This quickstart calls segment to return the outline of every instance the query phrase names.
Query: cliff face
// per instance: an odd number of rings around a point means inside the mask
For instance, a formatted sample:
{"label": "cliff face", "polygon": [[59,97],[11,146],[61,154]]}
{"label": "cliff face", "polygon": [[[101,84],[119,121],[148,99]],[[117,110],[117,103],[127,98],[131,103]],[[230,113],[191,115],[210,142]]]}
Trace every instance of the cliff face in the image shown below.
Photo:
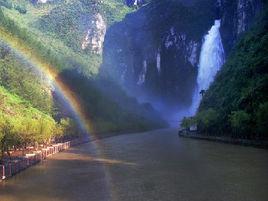
{"label": "cliff face", "polygon": [[104,39],[106,31],[106,24],[101,14],[100,13],[96,13],[98,14],[93,15],[88,29],[86,34],[82,42],[81,48],[84,50],[88,48],[92,52],[97,54],[101,54],[102,52]]}
{"label": "cliff face", "polygon": [[204,36],[212,25],[216,18],[222,19],[221,33],[227,55],[241,34],[249,28],[254,21],[254,17],[259,13],[262,7],[261,0],[210,0],[194,1],[172,0],[169,1],[152,1],[126,17],[123,21],[112,26],[107,32],[104,45],[103,64],[102,71],[110,74],[116,80],[130,93],[140,97],[140,99],[159,103],[180,109],[191,105],[193,91],[196,85],[196,79],[198,67],[200,51]]}
{"label": "cliff face", "polygon": [[228,54],[241,35],[243,33],[249,29],[251,27],[255,20],[260,14],[263,8],[263,1],[261,0],[219,0],[218,2],[220,17],[222,20],[222,25],[221,32],[225,49]]}
{"label": "cliff face", "polygon": [[[99,66],[101,62],[102,48],[106,27],[110,26],[117,21],[121,20],[125,14],[132,10],[123,4],[121,0],[70,0],[38,1],[24,0],[18,1],[8,0],[3,2],[0,1],[0,25],[1,29],[0,38],[15,49],[14,52],[18,52],[19,58],[17,62],[13,59],[6,57],[7,52],[0,49],[0,84],[9,90],[20,95],[26,100],[30,99],[32,104],[37,102],[41,109],[47,105],[48,96],[45,92],[46,88],[42,84],[38,85],[36,79],[37,75],[30,76],[29,71],[23,72],[23,67],[29,59],[29,66],[40,69],[44,66],[57,74],[55,81],[51,84],[61,83],[52,88],[51,105],[51,114],[58,120],[63,116],[73,117],[77,119],[73,111],[70,111],[71,105],[66,104],[66,98],[62,95],[71,93],[72,98],[76,97],[86,117],[85,119],[90,119],[96,133],[108,133],[120,131],[138,131],[155,128],[163,127],[166,125],[159,114],[148,104],[139,104],[135,98],[129,98],[123,90],[108,79],[104,79],[97,76]],[[13,45],[13,41],[17,41],[23,48],[17,48],[17,45]],[[25,8],[25,12],[21,13],[17,8]],[[2,58],[6,60],[1,63]],[[47,77],[51,77],[49,73]]]}
{"label": "cliff face", "polygon": [[170,107],[184,107],[191,104],[191,99],[195,83],[200,50],[203,37],[213,22],[214,16],[213,7],[213,1],[204,1],[193,7],[189,7],[182,4],[178,1],[158,1],[149,4],[141,8],[136,12],[128,15],[123,21],[112,26],[107,32],[104,47],[104,55],[103,71],[107,72],[123,85],[131,93],[149,101],[159,102]]}
{"label": "cliff face", "polygon": [[36,22],[34,24],[36,27],[44,32],[57,34],[66,45],[74,50],[74,51],[84,53],[91,53],[101,55],[102,52],[104,39],[107,27],[107,21],[106,17],[100,9],[101,5],[99,4],[95,4],[91,2],[85,3],[81,1],[72,2],[72,3],[61,6],[61,4],[54,4],[54,8],[50,11],[48,15],[44,15]]}
{"label": "cliff face", "polygon": [[241,138],[259,140],[267,140],[268,138],[268,83],[268,72],[267,68],[268,64],[268,48],[267,50],[268,44],[268,7],[266,3],[265,11],[252,28],[246,32],[232,50],[226,63],[218,74],[214,82],[204,96],[196,116],[195,122],[198,122],[199,133],[203,134],[227,136],[234,138]]}

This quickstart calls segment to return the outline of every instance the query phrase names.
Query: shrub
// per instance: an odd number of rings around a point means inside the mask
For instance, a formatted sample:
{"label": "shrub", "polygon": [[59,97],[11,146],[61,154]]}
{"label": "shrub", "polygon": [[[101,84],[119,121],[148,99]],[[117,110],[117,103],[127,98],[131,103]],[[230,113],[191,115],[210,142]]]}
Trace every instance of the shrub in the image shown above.
{"label": "shrub", "polygon": [[0,0],[0,6],[2,6],[8,9],[12,9],[13,7],[12,3],[11,3],[6,0]]}
{"label": "shrub", "polygon": [[16,10],[20,13],[22,14],[26,14],[27,12],[26,8],[24,7],[22,7],[18,5],[17,5],[13,8]]}
{"label": "shrub", "polygon": [[267,139],[268,129],[268,102],[266,102],[264,103],[259,105],[259,107],[257,111],[256,117],[257,131],[260,136],[265,138],[266,137]]}
{"label": "shrub", "polygon": [[200,130],[205,132],[207,134],[212,132],[215,131],[214,127],[217,123],[218,118],[218,114],[217,111],[211,108],[207,109],[209,110],[205,110],[198,113],[197,118],[198,126]]}
{"label": "shrub", "polygon": [[235,137],[247,136],[244,134],[248,134],[250,130],[250,126],[249,128],[250,123],[250,119],[251,119],[249,114],[242,110],[238,110],[240,111],[233,111],[229,116],[229,120],[234,133],[237,136]]}
{"label": "shrub", "polygon": [[198,124],[197,123],[197,118],[193,117],[188,117],[190,118],[184,117],[182,121],[181,126],[184,130],[185,129],[189,130],[191,126]]}

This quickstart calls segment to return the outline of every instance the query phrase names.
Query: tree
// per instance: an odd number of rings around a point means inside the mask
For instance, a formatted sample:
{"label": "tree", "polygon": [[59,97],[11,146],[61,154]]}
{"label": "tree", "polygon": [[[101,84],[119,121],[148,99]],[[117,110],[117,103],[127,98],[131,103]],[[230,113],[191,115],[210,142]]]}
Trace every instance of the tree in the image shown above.
{"label": "tree", "polygon": [[260,136],[260,137],[265,138],[267,138],[268,136],[267,137],[268,131],[268,102],[266,102],[264,103],[259,105],[259,107],[257,111],[256,117],[257,131]]}
{"label": "tree", "polygon": [[60,121],[59,125],[62,130],[62,137],[67,137],[78,136],[79,134],[79,130],[76,125],[76,124],[73,119],[68,118],[64,118]]}
{"label": "tree", "polygon": [[14,125],[12,125],[12,121],[10,118],[6,117],[1,117],[2,121],[1,122],[0,129],[0,133],[2,133],[1,137],[0,146],[1,153],[0,160],[2,161],[4,157],[4,153],[7,152],[7,153],[10,158],[10,152],[9,152],[12,147],[16,145],[18,141],[17,137],[14,132]]}
{"label": "tree", "polygon": [[203,130],[206,134],[212,134],[210,133],[215,132],[216,129],[214,128],[218,120],[218,115],[217,111],[211,108],[210,108],[207,110],[202,111],[197,114],[197,118],[198,126],[199,130]]}
{"label": "tree", "polygon": [[188,118],[184,117],[181,124],[181,127],[188,130],[190,129],[190,127],[197,124],[197,118],[193,117]]}
{"label": "tree", "polygon": [[250,115],[244,111],[242,110],[238,110],[240,111],[233,111],[229,116],[229,120],[234,133],[235,133],[236,137],[240,137],[245,136],[250,133]]}
{"label": "tree", "polygon": [[20,145],[23,149],[26,149],[29,144],[34,141],[33,138],[34,134],[34,130],[36,126],[35,122],[31,119],[26,117],[27,118],[19,117],[18,117],[16,118],[17,122],[16,129],[16,133],[18,133]]}

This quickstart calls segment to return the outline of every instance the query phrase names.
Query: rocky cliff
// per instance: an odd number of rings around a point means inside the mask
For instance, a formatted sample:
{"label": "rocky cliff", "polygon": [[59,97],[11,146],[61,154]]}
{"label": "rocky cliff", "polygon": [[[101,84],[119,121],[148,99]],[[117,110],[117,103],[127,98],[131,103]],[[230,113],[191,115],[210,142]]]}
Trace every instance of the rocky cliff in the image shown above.
{"label": "rocky cliff", "polygon": [[222,19],[222,25],[221,32],[227,55],[242,33],[248,29],[262,8],[261,0],[209,0],[195,1],[171,0],[169,1],[154,1],[142,7],[135,12],[128,15],[123,21],[112,26],[107,32],[104,44],[103,64],[102,71],[109,74],[123,86],[129,93],[138,97],[142,100],[153,102],[157,106],[164,105],[170,108],[178,110],[190,106],[192,101],[192,95],[196,85],[196,79],[198,67],[200,51],[204,36],[213,24],[215,19]]}
{"label": "rocky cliff", "polygon": [[97,14],[93,15],[88,29],[81,46],[82,50],[89,48],[91,52],[98,54],[101,54],[102,52],[104,39],[106,31],[106,23],[100,13],[95,13]]}
{"label": "rocky cliff", "polygon": [[199,55],[203,37],[213,22],[214,16],[212,1],[206,1],[198,3],[195,7],[188,7],[178,1],[156,1],[142,7],[138,11],[128,15],[123,21],[112,26],[107,32],[104,47],[104,57],[103,70],[111,75],[123,85],[126,90],[144,100],[151,101],[155,103],[160,103],[169,107],[184,107],[190,105],[193,91],[195,84]]}
{"label": "rocky cliff", "polygon": [[222,20],[222,25],[221,32],[225,49],[225,50],[228,54],[229,52],[242,34],[250,28],[254,22],[256,18],[256,17],[260,16],[261,12],[263,9],[263,1],[261,0],[218,0],[219,16]]}
{"label": "rocky cliff", "polygon": [[231,52],[228,59],[217,76],[214,82],[204,95],[197,115],[193,118],[183,121],[187,124],[187,120],[191,124],[197,125],[198,130],[198,134],[203,135],[218,136],[232,138],[237,138],[257,141],[261,143],[268,140],[268,83],[268,72],[267,68],[268,64],[268,20],[268,4],[266,3],[264,11],[250,30],[243,34]]}
{"label": "rocky cliff", "polygon": [[[48,95],[44,93],[43,86],[39,87],[35,79],[29,78],[29,85],[25,80],[24,75],[28,77],[29,72],[23,73],[21,69],[25,61],[32,61],[35,68],[46,68],[45,72],[53,72],[56,82],[60,87],[54,87],[53,90],[51,113],[53,107],[53,116],[58,120],[64,116],[72,117],[77,119],[73,112],[69,110],[71,107],[65,102],[66,98],[61,95],[72,93],[71,97],[80,101],[74,105],[83,107],[83,116],[90,120],[94,126],[94,132],[101,133],[107,133],[119,131],[135,131],[166,126],[158,113],[148,104],[139,104],[135,98],[129,98],[123,90],[116,84],[108,79],[104,79],[98,76],[98,70],[101,63],[103,42],[105,34],[107,28],[117,21],[121,21],[125,14],[134,10],[124,5],[122,0],[51,0],[46,1],[20,0],[0,0],[0,26],[1,28],[0,39],[12,47],[21,57],[17,63],[12,59],[7,58],[5,62],[0,62],[0,69],[3,79],[0,78],[0,82],[6,89],[24,97],[38,101],[38,105],[42,109],[43,104],[39,103],[48,100]],[[14,72],[13,68],[8,68],[7,62],[18,71]],[[10,72],[11,78],[6,79],[8,72]],[[16,89],[16,91],[9,87],[9,85]],[[47,73],[50,79],[50,73]]]}

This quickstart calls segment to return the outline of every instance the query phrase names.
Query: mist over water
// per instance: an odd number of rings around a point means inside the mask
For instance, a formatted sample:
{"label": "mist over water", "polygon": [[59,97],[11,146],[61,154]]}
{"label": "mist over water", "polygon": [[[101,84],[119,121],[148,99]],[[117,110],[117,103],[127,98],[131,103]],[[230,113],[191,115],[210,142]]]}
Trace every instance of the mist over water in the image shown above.
{"label": "mist over water", "polygon": [[201,50],[200,56],[198,73],[197,80],[197,86],[195,91],[193,95],[193,98],[192,105],[189,111],[189,116],[191,116],[195,114],[196,113],[201,101],[202,97],[203,96],[199,93],[203,90],[204,90],[206,91],[214,80],[217,73],[220,69],[224,63],[225,59],[225,55],[223,46],[221,38],[220,31],[221,21],[219,20],[215,20],[215,22],[211,29],[209,30],[208,34],[204,37],[204,41]]}
{"label": "mist over water", "polygon": [[177,127],[180,123],[183,117],[187,117],[195,115],[197,111],[200,104],[202,98],[202,94],[200,93],[202,90],[206,91],[214,80],[217,73],[223,65],[225,61],[225,54],[222,42],[220,31],[221,24],[221,20],[215,20],[214,24],[208,32],[204,37],[199,59],[198,70],[198,75],[196,81],[196,87],[192,96],[192,103],[190,107],[185,107],[171,108],[164,104],[156,98],[150,97],[146,97],[144,100],[142,99],[143,95],[137,96],[140,103],[149,101],[161,114],[165,120],[169,123],[171,127]]}

